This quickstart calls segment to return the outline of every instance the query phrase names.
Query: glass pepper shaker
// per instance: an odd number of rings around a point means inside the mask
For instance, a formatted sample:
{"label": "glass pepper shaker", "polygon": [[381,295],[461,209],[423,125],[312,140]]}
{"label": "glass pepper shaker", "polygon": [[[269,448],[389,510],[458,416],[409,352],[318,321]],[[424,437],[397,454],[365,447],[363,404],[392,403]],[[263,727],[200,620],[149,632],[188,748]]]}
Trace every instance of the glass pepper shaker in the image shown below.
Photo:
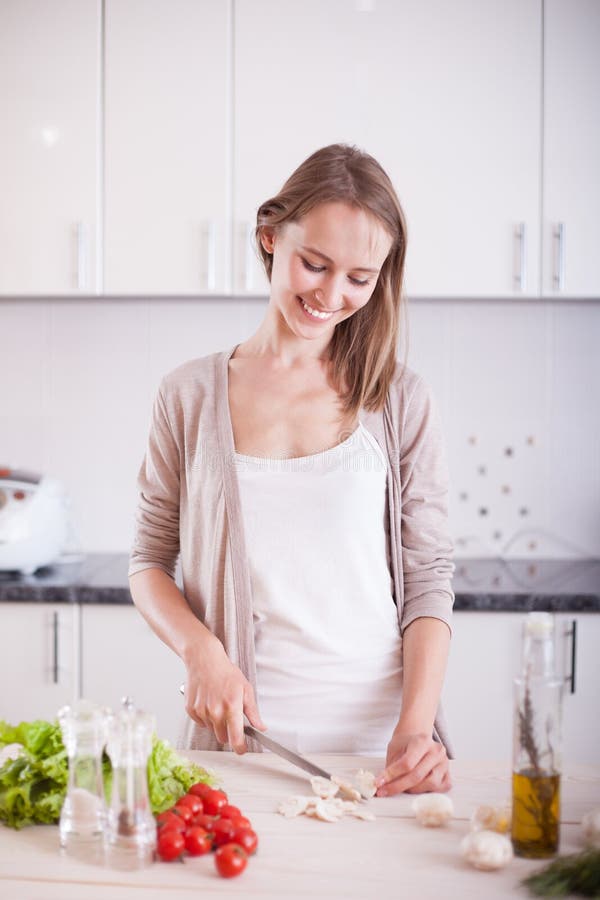
{"label": "glass pepper shaker", "polygon": [[155,717],[136,709],[130,698],[124,698],[122,708],[109,722],[107,748],[113,767],[111,800],[108,812],[107,835],[108,864],[119,869],[140,868],[152,862],[156,843],[156,824],[151,810],[148,792],[147,765],[152,746],[152,739],[155,728]]}
{"label": "glass pepper shaker", "polygon": [[66,796],[61,811],[59,825],[60,845],[70,852],[89,851],[94,855],[93,847],[101,853],[106,819],[106,808],[102,772],[102,754],[106,736],[107,710],[88,701],[80,699],[75,705],[62,707],[57,714],[68,757],[68,783]]}

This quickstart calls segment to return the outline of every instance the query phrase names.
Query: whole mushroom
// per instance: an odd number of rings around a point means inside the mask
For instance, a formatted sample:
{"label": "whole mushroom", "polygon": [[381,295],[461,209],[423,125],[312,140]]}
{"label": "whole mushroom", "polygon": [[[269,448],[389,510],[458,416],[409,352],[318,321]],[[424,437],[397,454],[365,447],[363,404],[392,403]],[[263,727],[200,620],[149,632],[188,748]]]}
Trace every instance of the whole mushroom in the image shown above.
{"label": "whole mushroom", "polygon": [[487,830],[470,832],[462,841],[460,847],[462,856],[474,867],[481,870],[493,870],[501,868],[507,865],[513,857],[513,850],[510,840],[505,836],[496,832]]}

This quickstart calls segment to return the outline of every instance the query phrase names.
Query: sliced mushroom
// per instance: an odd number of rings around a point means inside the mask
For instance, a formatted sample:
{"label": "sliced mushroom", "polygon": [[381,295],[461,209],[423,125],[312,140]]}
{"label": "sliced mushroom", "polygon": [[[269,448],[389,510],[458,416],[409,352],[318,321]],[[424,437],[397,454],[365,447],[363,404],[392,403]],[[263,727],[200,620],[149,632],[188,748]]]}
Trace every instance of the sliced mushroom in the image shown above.
{"label": "sliced mushroom", "polygon": [[323,799],[328,799],[333,797],[339,792],[339,786],[331,780],[321,776],[314,776],[310,781],[312,789],[317,796]]}

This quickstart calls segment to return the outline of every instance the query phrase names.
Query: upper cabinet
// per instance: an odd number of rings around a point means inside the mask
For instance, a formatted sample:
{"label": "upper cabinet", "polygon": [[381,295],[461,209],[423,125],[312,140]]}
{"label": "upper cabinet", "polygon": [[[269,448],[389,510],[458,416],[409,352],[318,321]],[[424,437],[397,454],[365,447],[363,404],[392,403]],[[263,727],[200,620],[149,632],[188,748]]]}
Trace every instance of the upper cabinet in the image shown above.
{"label": "upper cabinet", "polygon": [[229,113],[231,105],[228,3],[200,0],[105,0],[105,292],[112,294],[183,294],[222,293],[230,290],[228,203],[230,162],[228,157]]}
{"label": "upper cabinet", "polygon": [[479,297],[600,296],[600,228],[596,214],[600,199],[597,160],[600,156],[600,2],[591,0],[381,0],[59,0],[1,0],[0,5],[0,108],[4,132],[0,170],[0,294],[98,293],[118,295],[266,295],[269,287],[253,238],[257,207],[278,191],[291,172],[312,152],[332,142],[354,143],[379,159],[395,184],[409,225],[405,291],[411,297]]}
{"label": "upper cabinet", "polygon": [[395,0],[337,0],[282,3],[278,0],[238,0],[236,7],[235,73],[234,220],[236,224],[235,287],[237,291],[264,292],[267,283],[244,243],[244,228],[255,219],[257,205],[278,191],[284,180],[314,149],[339,140],[357,144],[376,157],[387,170],[399,194],[408,223],[406,285],[409,296],[476,296],[536,295],[539,290],[540,125],[541,3],[537,0],[475,0],[402,2]]}
{"label": "upper cabinet", "polygon": [[97,244],[98,239],[100,140],[99,124],[101,0],[2,0],[0,7],[0,120],[2,124],[0,163],[0,293],[5,295],[94,293],[99,287]]}
{"label": "upper cabinet", "polygon": [[544,189],[543,236],[543,292],[545,296],[591,297],[600,295],[600,229],[598,219],[600,204],[600,181],[598,174],[600,155],[600,4],[595,0],[545,0],[544,14]]}

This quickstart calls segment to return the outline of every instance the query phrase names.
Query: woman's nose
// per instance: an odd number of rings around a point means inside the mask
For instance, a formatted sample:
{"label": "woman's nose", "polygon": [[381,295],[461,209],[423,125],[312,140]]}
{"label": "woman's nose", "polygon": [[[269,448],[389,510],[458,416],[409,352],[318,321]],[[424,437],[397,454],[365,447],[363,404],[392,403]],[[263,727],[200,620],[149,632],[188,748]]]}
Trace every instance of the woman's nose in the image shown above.
{"label": "woman's nose", "polygon": [[315,292],[315,302],[318,307],[325,311],[333,311],[339,309],[342,305],[342,299],[341,290],[336,286],[336,282],[332,280],[326,289],[317,289]]}

